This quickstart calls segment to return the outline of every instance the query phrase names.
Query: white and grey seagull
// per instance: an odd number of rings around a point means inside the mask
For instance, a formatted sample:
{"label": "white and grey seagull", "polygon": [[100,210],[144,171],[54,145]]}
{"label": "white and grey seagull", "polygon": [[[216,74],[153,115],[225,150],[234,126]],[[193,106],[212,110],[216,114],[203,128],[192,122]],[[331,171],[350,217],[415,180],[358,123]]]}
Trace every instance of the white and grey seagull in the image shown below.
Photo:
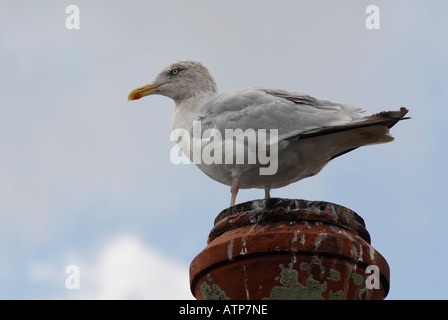
{"label": "white and grey seagull", "polygon": [[[202,150],[206,147],[205,140],[214,142],[213,151],[218,151],[216,142],[223,151],[223,161],[219,162],[194,161],[203,172],[213,179],[231,187],[231,206],[233,206],[239,189],[260,188],[265,190],[265,198],[269,198],[271,188],[279,188],[317,174],[331,160],[361,146],[391,142],[394,138],[389,135],[389,129],[399,121],[405,119],[408,109],[402,107],[397,111],[385,111],[368,116],[361,115],[364,110],[346,103],[339,103],[317,98],[297,92],[289,92],[275,89],[249,88],[219,95],[216,84],[208,69],[198,62],[183,60],[172,63],[164,68],[151,83],[134,89],[128,96],[128,100],[136,100],[148,95],[157,94],[174,99],[175,106],[172,118],[172,130],[181,129],[190,135],[190,143],[194,141],[194,123],[200,123],[202,132],[217,132],[222,139],[202,137]],[[232,137],[232,142],[224,138],[228,129],[238,130],[242,132],[267,130],[265,154],[276,152],[275,165],[275,174],[261,174],[259,169],[268,165],[259,159],[255,161],[235,161],[237,154],[232,153],[230,161],[225,153],[226,145],[237,140]],[[186,139],[179,139],[178,144],[189,159],[193,161],[193,147],[189,144],[185,144]],[[240,141],[246,153],[255,152],[260,145],[252,146],[245,135]],[[275,130],[276,141],[269,140]]]}

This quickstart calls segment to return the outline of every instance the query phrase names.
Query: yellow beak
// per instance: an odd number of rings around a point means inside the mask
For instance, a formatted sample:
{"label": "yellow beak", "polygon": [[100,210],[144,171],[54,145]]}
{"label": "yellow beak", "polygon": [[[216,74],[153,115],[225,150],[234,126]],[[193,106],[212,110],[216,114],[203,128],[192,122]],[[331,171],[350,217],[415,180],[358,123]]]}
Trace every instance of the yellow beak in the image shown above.
{"label": "yellow beak", "polygon": [[128,101],[135,100],[137,100],[143,97],[144,96],[151,95],[157,93],[156,89],[162,85],[163,84],[158,84],[154,85],[152,84],[148,84],[143,86],[142,86],[132,90],[128,96]]}

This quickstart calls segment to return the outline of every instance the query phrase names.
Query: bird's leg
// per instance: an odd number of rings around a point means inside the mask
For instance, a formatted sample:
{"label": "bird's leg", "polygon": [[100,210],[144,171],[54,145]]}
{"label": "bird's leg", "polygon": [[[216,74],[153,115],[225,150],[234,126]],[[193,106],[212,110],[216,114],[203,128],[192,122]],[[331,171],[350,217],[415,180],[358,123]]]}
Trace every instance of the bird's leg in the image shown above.
{"label": "bird's leg", "polygon": [[265,187],[265,199],[270,199],[270,191],[271,187],[267,185]]}
{"label": "bird's leg", "polygon": [[231,201],[230,206],[234,206],[237,194],[239,190],[239,181],[238,177],[234,177],[232,183],[230,191],[231,191]]}

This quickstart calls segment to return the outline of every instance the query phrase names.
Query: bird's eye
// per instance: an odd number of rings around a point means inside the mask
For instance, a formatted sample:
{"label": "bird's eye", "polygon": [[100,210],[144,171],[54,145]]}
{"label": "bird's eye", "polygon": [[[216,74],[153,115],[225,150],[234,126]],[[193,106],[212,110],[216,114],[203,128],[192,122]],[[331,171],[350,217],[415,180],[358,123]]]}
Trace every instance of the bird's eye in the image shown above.
{"label": "bird's eye", "polygon": [[175,69],[172,69],[171,72],[172,75],[176,75],[180,72],[179,71],[176,67]]}

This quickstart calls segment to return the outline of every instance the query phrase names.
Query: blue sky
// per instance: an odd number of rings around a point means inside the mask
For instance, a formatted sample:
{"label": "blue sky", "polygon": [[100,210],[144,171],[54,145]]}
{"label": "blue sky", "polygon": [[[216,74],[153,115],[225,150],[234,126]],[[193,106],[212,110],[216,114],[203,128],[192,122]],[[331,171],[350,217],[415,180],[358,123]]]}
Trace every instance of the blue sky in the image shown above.
{"label": "blue sky", "polygon": [[[221,92],[256,86],[305,92],[312,95],[363,107],[370,113],[407,107],[413,119],[399,124],[392,129],[394,143],[362,148],[333,161],[319,175],[271,192],[272,196],[334,202],[352,209],[364,218],[374,246],[387,260],[391,269],[391,288],[387,299],[447,299],[448,278],[443,268],[448,262],[447,211],[442,201],[446,196],[448,155],[446,146],[448,109],[448,23],[446,19],[448,4],[441,1],[237,1],[214,2],[200,1],[45,1],[33,2],[7,0],[0,3],[0,151],[0,299],[156,298],[169,299],[189,298],[188,265],[203,248],[216,215],[228,206],[230,198],[229,188],[210,179],[193,165],[173,165],[168,157],[173,144],[169,139],[173,102],[165,97],[153,96],[131,103],[126,101],[129,91],[151,81],[163,67],[177,59],[200,60],[212,73]],[[67,30],[65,8],[74,3],[80,8],[80,30]],[[380,10],[380,30],[367,30],[365,7],[374,3]],[[81,289],[67,290],[65,268],[72,264],[79,266]],[[241,190],[236,202],[263,198],[263,190]]]}

